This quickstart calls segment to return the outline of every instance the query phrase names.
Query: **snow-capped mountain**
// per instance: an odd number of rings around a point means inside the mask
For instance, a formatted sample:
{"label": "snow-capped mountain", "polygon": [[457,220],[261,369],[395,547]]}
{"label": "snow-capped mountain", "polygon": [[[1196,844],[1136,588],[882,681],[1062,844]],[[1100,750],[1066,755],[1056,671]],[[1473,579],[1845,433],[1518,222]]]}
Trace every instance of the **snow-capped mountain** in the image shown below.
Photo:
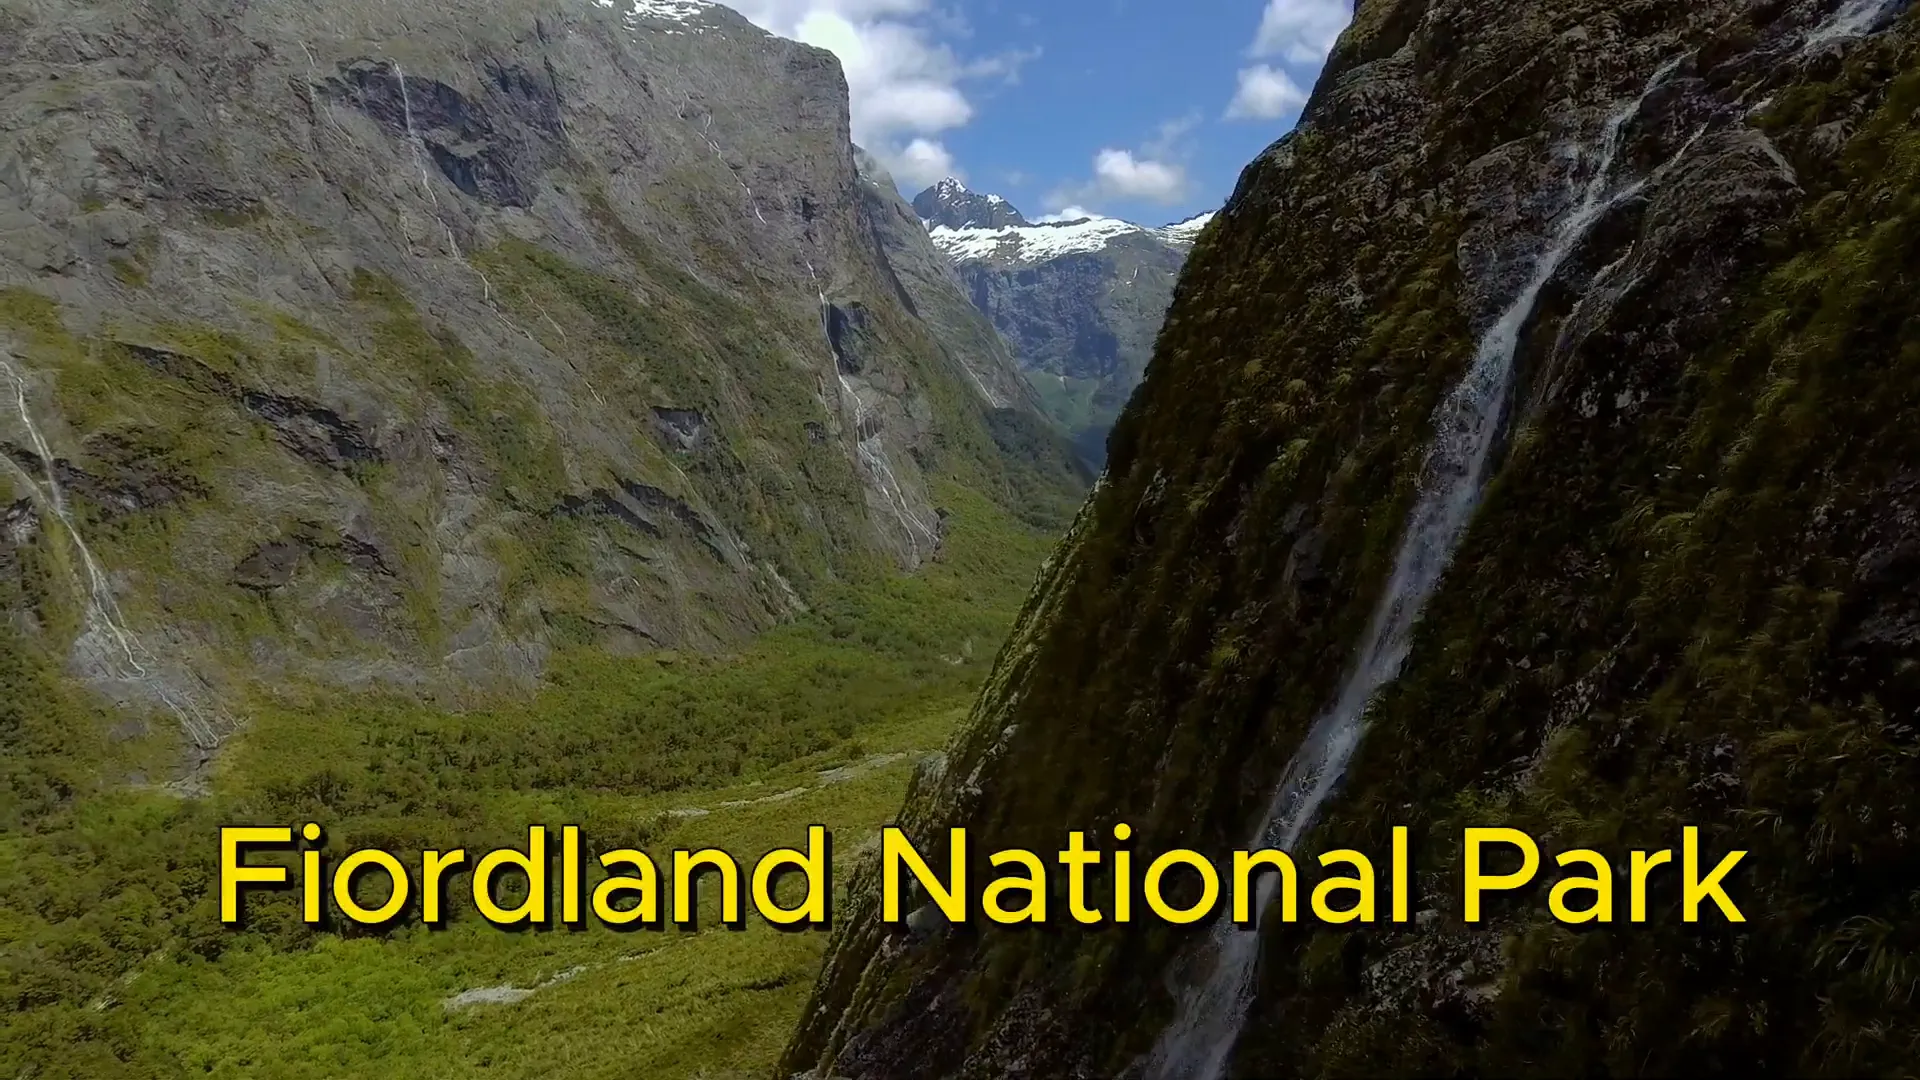
{"label": "snow-capped mountain", "polygon": [[1162,227],[1147,227],[1116,218],[1097,216],[1065,221],[1028,222],[1013,205],[997,195],[980,195],[960,189],[957,181],[947,180],[942,185],[953,185],[960,193],[953,199],[941,194],[941,186],[930,189],[914,202],[936,245],[957,261],[996,258],[1011,262],[1036,262],[1076,253],[1095,252],[1119,242],[1156,243],[1189,249],[1214,213],[1210,212]]}
{"label": "snow-capped mountain", "polygon": [[1216,212],[1209,211],[1185,220],[1162,227],[1156,231],[1165,239],[1172,243],[1190,246],[1196,241],[1201,232],[1215,217]]}
{"label": "snow-capped mountain", "polygon": [[1055,418],[1066,424],[1088,460],[1103,460],[1105,433],[1141,378],[1186,255],[1214,215],[1210,212],[1159,228],[1098,215],[1069,221],[1030,221],[1001,196],[974,192],[951,177],[921,192],[912,202],[934,244],[952,260],[974,302],[1009,341],[1020,364]]}
{"label": "snow-capped mountain", "polygon": [[972,192],[957,179],[947,178],[923,192],[913,202],[913,208],[930,229],[941,228],[961,230],[1027,226],[1031,224],[1009,202],[1000,196]]}

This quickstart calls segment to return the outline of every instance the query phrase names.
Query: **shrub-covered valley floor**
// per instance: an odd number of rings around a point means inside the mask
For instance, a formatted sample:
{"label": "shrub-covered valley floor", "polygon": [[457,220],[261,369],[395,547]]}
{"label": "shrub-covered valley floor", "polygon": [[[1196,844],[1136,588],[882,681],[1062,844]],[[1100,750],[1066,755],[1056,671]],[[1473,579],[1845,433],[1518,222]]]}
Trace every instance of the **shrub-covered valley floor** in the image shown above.
{"label": "shrub-covered valley floor", "polygon": [[762,1077],[772,1066],[813,981],[827,935],[719,925],[716,880],[703,885],[700,929],[501,932],[473,913],[465,873],[449,885],[454,914],[446,929],[314,929],[301,923],[298,892],[249,892],[243,931],[218,922],[218,830],[222,825],[324,823],[331,857],[368,845],[414,855],[424,848],[523,846],[529,824],[578,824],[592,849],[722,846],[748,863],[769,848],[804,845],[808,823],[829,826],[839,867],[897,811],[911,770],[959,724],[1050,540],[959,489],[941,494],[961,510],[943,558],[915,575],[839,587],[808,614],[721,657],[670,653],[627,659],[586,652],[556,657],[536,694],[455,711],[414,700],[284,693],[249,704],[249,725],[214,761],[207,796],[190,799],[124,778],[164,775],[182,748],[160,716],[144,726],[72,688],[31,640],[0,630],[0,1056],[0,1076],[111,1077]]}

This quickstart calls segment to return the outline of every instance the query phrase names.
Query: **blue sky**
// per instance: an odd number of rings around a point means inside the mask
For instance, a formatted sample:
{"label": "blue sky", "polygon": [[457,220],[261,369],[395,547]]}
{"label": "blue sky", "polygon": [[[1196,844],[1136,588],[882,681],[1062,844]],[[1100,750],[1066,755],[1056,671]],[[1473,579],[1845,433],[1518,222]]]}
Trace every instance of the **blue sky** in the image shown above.
{"label": "blue sky", "polygon": [[834,50],[847,72],[853,99],[855,137],[889,164],[906,196],[952,172],[972,188],[1004,195],[1031,217],[1087,210],[1154,224],[1186,218],[1223,202],[1245,163],[1291,127],[1335,36],[1351,16],[1349,0],[846,0],[726,0],[767,29]]}

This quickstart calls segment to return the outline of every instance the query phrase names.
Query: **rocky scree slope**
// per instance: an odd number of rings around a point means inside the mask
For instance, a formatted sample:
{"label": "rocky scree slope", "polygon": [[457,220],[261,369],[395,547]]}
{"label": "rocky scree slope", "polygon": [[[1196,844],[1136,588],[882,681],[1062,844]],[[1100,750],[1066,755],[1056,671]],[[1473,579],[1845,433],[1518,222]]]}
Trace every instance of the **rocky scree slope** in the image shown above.
{"label": "rocky scree slope", "polygon": [[[1135,863],[1177,845],[1218,855],[1268,831],[1283,771],[1310,759],[1344,782],[1305,819],[1296,851],[1386,851],[1391,826],[1409,825],[1417,858],[1413,922],[1375,926],[1266,923],[1244,969],[1211,927],[1036,931],[945,924],[927,907],[905,929],[880,925],[872,864],[857,877],[817,992],[787,1055],[787,1070],[845,1077],[1691,1074],[1741,1070],[1850,1075],[1904,1070],[1920,1037],[1908,1000],[1920,947],[1909,913],[1920,882],[1916,832],[1920,502],[1913,410],[1919,402],[1920,25],[1898,0],[1670,4],[1648,0],[1362,0],[1297,129],[1254,162],[1189,261],[1148,377],[1114,430],[1107,474],[1039,585],[945,765],[919,775],[900,821],[928,842],[963,824],[972,850],[1056,850],[1067,830],[1134,826]],[[1500,898],[1478,925],[1461,920],[1458,837],[1463,826],[1515,825],[1553,850],[1667,848],[1697,824],[1705,852],[1750,851],[1729,882],[1748,923],[1680,922],[1678,875],[1656,875],[1647,925],[1562,926],[1545,918],[1545,886]],[[1417,616],[1346,757],[1302,739],[1371,658],[1354,655],[1376,615],[1413,595]],[[1437,591],[1394,597],[1413,517],[1442,493],[1460,492],[1464,529],[1441,548]],[[1480,474],[1451,451],[1483,421],[1492,435]]]}
{"label": "rocky scree slope", "polygon": [[1212,215],[1206,214],[1155,230],[1104,216],[1068,222],[1031,223],[1004,198],[973,192],[949,178],[918,194],[912,204],[938,247],[952,260],[967,295],[1005,337],[1048,412],[1068,429],[1084,457],[1096,466],[1104,461],[1106,437],[1115,417],[1141,379],[1187,252]]}
{"label": "rocky scree slope", "polygon": [[[880,245],[881,214],[855,168],[844,76],[829,53],[770,36],[716,4],[413,0],[292,5],[199,0],[114,4],[29,0],[0,9],[0,594],[7,617],[96,686],[179,714],[204,749],[231,723],[218,704],[242,678],[424,687],[524,681],[557,646],[632,650],[723,645],[794,614],[821,584],[916,568],[941,552],[943,484],[970,486],[1032,521],[1063,520],[1083,488],[1070,452],[1018,394],[1002,353],[947,346],[897,276],[891,258],[937,259],[928,243]],[[993,332],[949,285],[944,318],[979,340]]]}

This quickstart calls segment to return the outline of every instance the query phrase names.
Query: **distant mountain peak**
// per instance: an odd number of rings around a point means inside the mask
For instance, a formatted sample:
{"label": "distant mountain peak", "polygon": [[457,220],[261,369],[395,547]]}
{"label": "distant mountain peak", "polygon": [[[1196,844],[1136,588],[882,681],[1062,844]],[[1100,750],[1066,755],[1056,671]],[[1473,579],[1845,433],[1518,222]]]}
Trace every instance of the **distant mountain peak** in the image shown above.
{"label": "distant mountain peak", "polygon": [[913,199],[912,205],[917,215],[932,228],[967,229],[996,229],[1030,224],[1012,204],[1000,196],[973,192],[957,179],[949,177],[926,189]]}
{"label": "distant mountain peak", "polygon": [[1168,242],[1180,245],[1191,245],[1196,241],[1200,233],[1216,216],[1217,211],[1208,211],[1184,220],[1163,226],[1155,231]]}

